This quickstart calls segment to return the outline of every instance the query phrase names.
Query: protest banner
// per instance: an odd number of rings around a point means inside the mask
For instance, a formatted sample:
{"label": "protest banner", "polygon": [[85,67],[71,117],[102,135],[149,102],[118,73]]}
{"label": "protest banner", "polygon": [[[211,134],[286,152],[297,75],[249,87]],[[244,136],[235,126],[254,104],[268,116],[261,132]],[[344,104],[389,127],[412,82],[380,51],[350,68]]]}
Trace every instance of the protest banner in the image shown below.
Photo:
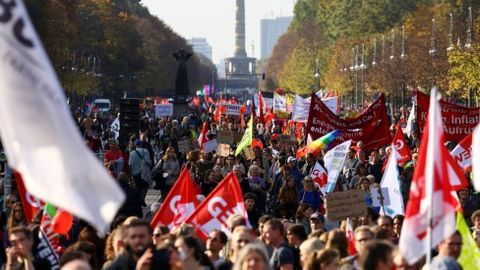
{"label": "protest banner", "polygon": [[225,114],[230,115],[239,116],[240,114],[240,110],[242,106],[242,104],[235,104],[224,102],[226,103],[221,103],[221,106],[224,106],[225,110]]}
{"label": "protest banner", "polygon": [[309,134],[314,140],[336,129],[341,131],[341,135],[337,139],[337,143],[348,140],[352,140],[355,143],[361,140],[364,144],[366,150],[386,145],[391,143],[391,137],[389,129],[389,123],[383,94],[378,97],[367,109],[355,118],[342,119],[338,117],[314,94],[312,94],[310,108],[309,118],[307,124],[306,135]]}
{"label": "protest banner", "polygon": [[156,118],[161,117],[165,117],[172,116],[173,114],[173,104],[169,103],[165,104],[156,104],[155,107],[155,116]]}
{"label": "protest banner", "polygon": [[203,145],[203,149],[204,153],[209,153],[215,151],[217,148],[217,140],[215,139],[207,141]]}
{"label": "protest banner", "polygon": [[311,102],[311,98],[304,98],[298,95],[295,95],[292,116],[292,120],[298,122],[303,122],[303,123],[307,122],[309,113],[309,110]]}
{"label": "protest banner", "polygon": [[329,193],[325,195],[326,201],[326,213],[328,220],[333,221],[341,220],[348,218],[364,216],[367,214],[367,208],[365,200],[365,192],[362,190],[353,189],[353,190],[344,191],[340,192]]}
{"label": "protest banner", "polygon": [[216,153],[218,156],[227,157],[229,156],[230,152],[230,146],[229,144],[219,143],[217,145]]}
{"label": "protest banner", "polygon": [[[299,95],[295,95],[293,106],[292,116],[292,120],[298,122],[307,122],[311,103],[311,97],[307,98],[303,98]],[[340,106],[338,97],[329,97],[321,100],[324,104],[332,113],[336,115],[340,111]],[[319,97],[317,92],[317,97]]]}
{"label": "protest banner", "polygon": [[180,153],[186,153],[192,150],[191,140],[187,138],[178,141],[178,149]]}
{"label": "protest banner", "polygon": [[[440,107],[442,115],[442,122],[444,127],[445,141],[451,141],[458,142],[468,135],[472,133],[475,127],[480,121],[480,107],[470,108],[457,105],[440,99]],[[429,107],[429,96],[421,92],[415,92],[417,100],[417,108],[416,112],[419,136],[420,139],[424,131]]]}
{"label": "protest banner", "polygon": [[217,130],[217,134],[216,139],[218,144],[219,143],[227,144],[231,145],[240,141],[243,136],[243,132],[239,132],[228,130]]}
{"label": "protest banner", "polygon": [[295,95],[291,93],[286,93],[285,96],[286,101],[286,105],[287,113],[292,113],[294,108],[294,103]]}

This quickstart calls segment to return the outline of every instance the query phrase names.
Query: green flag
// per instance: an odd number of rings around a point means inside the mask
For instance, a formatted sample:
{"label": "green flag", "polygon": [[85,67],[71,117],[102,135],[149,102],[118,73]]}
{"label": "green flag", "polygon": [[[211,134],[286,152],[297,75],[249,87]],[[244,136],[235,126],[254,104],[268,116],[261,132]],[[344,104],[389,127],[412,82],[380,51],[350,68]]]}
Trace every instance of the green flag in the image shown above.
{"label": "green flag", "polygon": [[237,146],[235,153],[235,156],[239,155],[242,151],[242,150],[250,145],[251,145],[252,141],[253,129],[253,115],[252,115],[249,121],[248,126],[241,140]]}
{"label": "green flag", "polygon": [[463,270],[472,270],[477,269],[480,264],[480,251],[465,220],[463,216],[464,215],[457,211],[457,218],[456,222],[457,228],[461,235],[463,244],[460,257],[458,259],[459,264],[461,265]]}

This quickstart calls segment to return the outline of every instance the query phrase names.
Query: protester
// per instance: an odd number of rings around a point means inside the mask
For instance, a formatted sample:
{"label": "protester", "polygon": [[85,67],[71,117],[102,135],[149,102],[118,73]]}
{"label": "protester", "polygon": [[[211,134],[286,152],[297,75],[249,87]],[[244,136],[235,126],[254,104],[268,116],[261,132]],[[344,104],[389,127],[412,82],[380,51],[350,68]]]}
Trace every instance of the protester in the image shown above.
{"label": "protester", "polygon": [[142,141],[138,139],[134,142],[135,149],[130,150],[129,159],[129,165],[131,169],[131,172],[135,186],[140,193],[140,197],[144,200],[146,196],[149,184],[150,179],[145,179],[144,170],[150,170],[151,163],[150,156],[148,152],[145,148],[142,148]]}
{"label": "protester", "polygon": [[430,269],[438,269],[457,270],[461,269],[459,265],[456,260],[459,258],[461,252],[462,246],[462,237],[458,231],[453,234],[453,235],[446,239],[441,241],[438,246],[438,255],[434,257],[430,265]]}
{"label": "protester", "polygon": [[48,260],[39,258],[37,254],[33,253],[33,246],[34,242],[33,235],[31,230],[24,226],[17,226],[9,229],[8,235],[8,239],[11,246],[6,248],[7,260],[5,267],[6,270],[22,269],[26,269],[45,270],[51,269],[51,265]]}
{"label": "protester", "polygon": [[206,242],[206,250],[205,254],[207,255],[214,267],[218,267],[220,265],[225,262],[225,257],[220,254],[223,249],[226,245],[228,241],[228,239],[227,235],[223,232],[219,230],[215,229],[210,234]]}
{"label": "protester", "polygon": [[313,253],[307,260],[303,269],[310,270],[338,270],[340,266],[340,257],[337,251],[338,250],[326,248],[318,252]]}
{"label": "protester", "polygon": [[373,240],[370,242],[365,244],[364,248],[360,252],[360,259],[361,269],[381,270],[382,269],[392,269],[393,265],[393,252],[394,248],[393,245],[388,242],[384,241]]}
{"label": "protester", "polygon": [[263,232],[266,244],[270,245],[275,249],[270,259],[270,267],[273,269],[281,269],[285,270],[290,269],[294,269],[295,263],[295,257],[293,252],[284,241],[285,233],[285,229],[283,225],[279,220],[275,219],[271,219],[264,224]]}
{"label": "protester", "polygon": [[267,253],[264,247],[259,244],[247,244],[241,251],[238,255],[234,265],[232,269],[235,270],[270,270],[269,262]]}

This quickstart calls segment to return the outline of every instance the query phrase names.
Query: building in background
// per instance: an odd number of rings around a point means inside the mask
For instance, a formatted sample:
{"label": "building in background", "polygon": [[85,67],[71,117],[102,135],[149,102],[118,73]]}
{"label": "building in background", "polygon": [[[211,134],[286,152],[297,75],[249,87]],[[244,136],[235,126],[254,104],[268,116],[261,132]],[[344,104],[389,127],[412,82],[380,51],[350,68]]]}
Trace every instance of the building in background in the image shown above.
{"label": "building in background", "polygon": [[288,28],[293,18],[294,17],[278,17],[270,19],[261,19],[261,59],[266,59],[270,57],[277,42],[280,36],[281,36],[288,31]]}
{"label": "building in background", "polygon": [[188,44],[190,44],[192,46],[194,53],[198,53],[203,55],[209,59],[211,62],[212,60],[212,48],[207,41],[206,38],[190,38],[192,39],[188,39]]}

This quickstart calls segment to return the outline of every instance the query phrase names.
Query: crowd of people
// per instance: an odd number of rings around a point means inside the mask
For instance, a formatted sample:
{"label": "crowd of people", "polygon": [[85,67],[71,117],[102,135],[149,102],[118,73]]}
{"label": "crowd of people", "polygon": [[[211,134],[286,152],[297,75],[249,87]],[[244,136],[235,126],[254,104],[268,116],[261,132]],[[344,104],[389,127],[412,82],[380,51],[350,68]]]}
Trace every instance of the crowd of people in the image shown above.
{"label": "crowd of people", "polygon": [[[296,152],[305,143],[304,126],[290,125],[286,120],[275,120],[265,123],[255,121],[254,138],[262,143],[253,147],[254,159],[248,159],[243,154],[235,156],[236,141],[232,141],[230,153],[226,156],[200,150],[197,141],[203,123],[210,123],[206,137],[213,140],[222,129],[242,133],[245,127],[239,117],[222,114],[221,119],[215,119],[213,113],[195,108],[190,115],[179,119],[168,117],[155,118],[154,107],[148,105],[143,109],[138,133],[130,134],[124,142],[118,140],[116,132],[111,125],[117,115],[115,111],[103,114],[90,112],[86,116],[82,107],[72,113],[88,147],[99,156],[108,171],[126,194],[126,201],[119,211],[106,237],[99,236],[93,227],[76,218],[67,238],[61,237],[61,248],[55,251],[60,255],[61,269],[280,269],[284,270],[305,269],[422,269],[425,259],[409,267],[397,248],[404,217],[400,215],[392,217],[380,215],[380,208],[373,204],[372,189],[377,188],[382,179],[384,163],[388,155],[390,146],[373,149],[364,149],[364,143],[360,141],[351,147],[337,182],[336,191],[358,189],[364,192],[368,210],[366,215],[339,221],[329,220],[326,214],[325,198],[310,174],[317,162],[323,166],[324,151],[297,159]],[[243,194],[249,220],[237,215],[229,216],[228,232],[219,230],[211,232],[206,242],[201,241],[189,223],[172,232],[165,224],[151,228],[150,221],[177,179],[182,168],[187,168],[191,177],[201,190],[200,201],[208,195],[229,172],[235,173]],[[26,220],[18,191],[14,186],[2,195],[1,234],[4,249],[0,249],[0,261],[5,269],[51,269],[48,261],[41,258],[37,248],[39,220]],[[462,239],[457,233],[438,244],[430,269],[461,269],[456,260],[460,255]],[[474,237],[480,247],[480,197],[470,187],[457,191],[464,215],[472,229]],[[416,136],[406,137],[413,156],[412,161],[401,167],[401,190],[406,206],[420,141]],[[149,206],[145,202],[148,189],[160,189],[161,199]],[[279,139],[282,134],[296,139],[297,144],[282,144]],[[179,141],[189,141],[189,151],[180,152]],[[3,165],[5,177],[12,177],[7,166]],[[353,234],[348,235],[348,226]],[[396,129],[392,126],[392,137]]]}

